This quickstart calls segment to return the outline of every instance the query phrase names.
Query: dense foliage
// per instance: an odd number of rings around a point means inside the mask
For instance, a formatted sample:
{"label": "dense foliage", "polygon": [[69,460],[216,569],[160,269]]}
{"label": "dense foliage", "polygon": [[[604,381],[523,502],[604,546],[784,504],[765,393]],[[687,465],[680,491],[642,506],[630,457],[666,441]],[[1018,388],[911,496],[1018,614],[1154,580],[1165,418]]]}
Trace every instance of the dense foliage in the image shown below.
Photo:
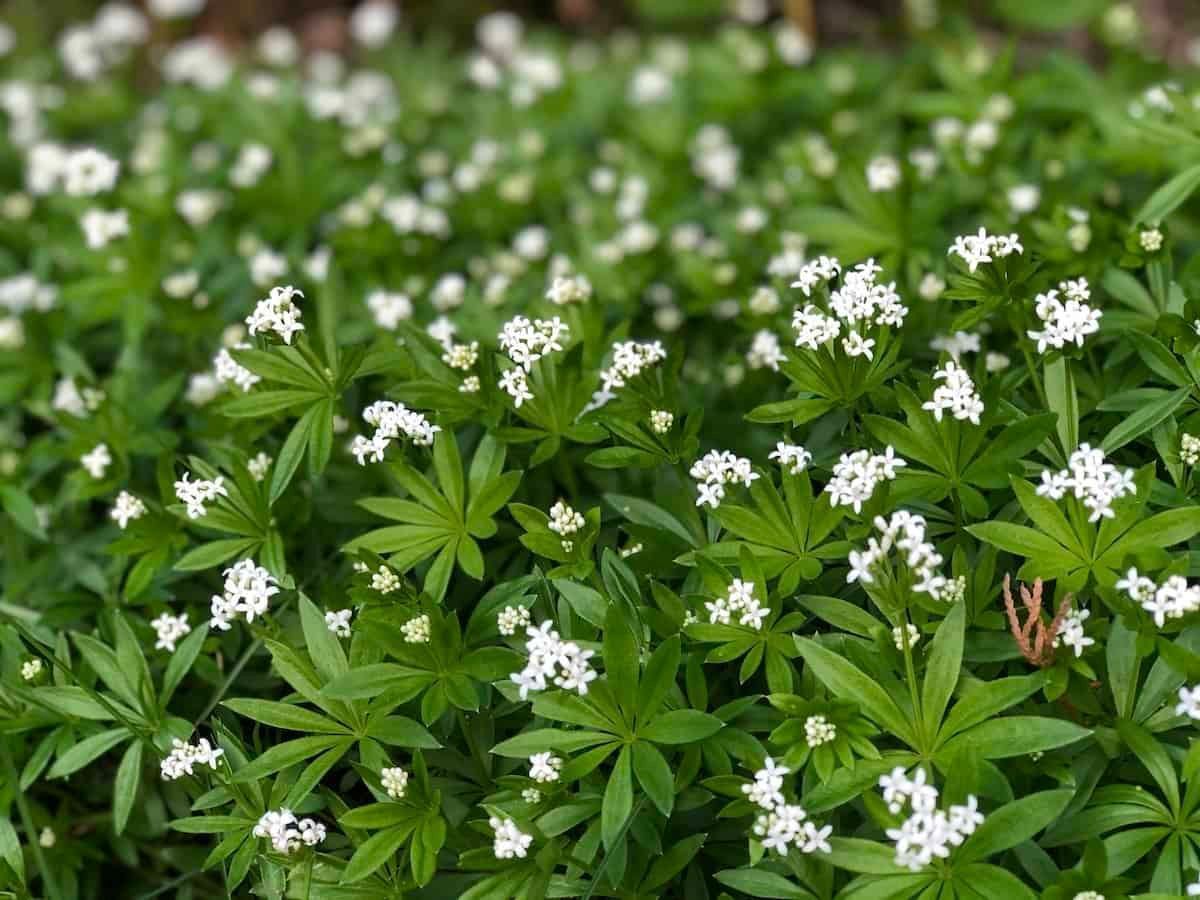
{"label": "dense foliage", "polygon": [[[996,3],[1017,24],[1050,25],[1094,14],[1097,60],[986,42],[962,19],[913,2],[912,34],[892,50],[820,49],[791,21],[724,25],[704,37],[543,35],[502,14],[483,19],[467,51],[394,32],[393,7],[375,2],[355,13],[351,56],[303,55],[281,28],[237,54],[113,3],[43,47],[0,27],[0,167],[7,190],[0,200],[0,895],[16,897],[615,898],[1150,898],[1200,892],[1200,663],[1200,504],[1200,254],[1200,104],[1188,78],[1142,53],[1137,19],[1126,5]],[[196,0],[153,0],[161,16],[197,10]]]}

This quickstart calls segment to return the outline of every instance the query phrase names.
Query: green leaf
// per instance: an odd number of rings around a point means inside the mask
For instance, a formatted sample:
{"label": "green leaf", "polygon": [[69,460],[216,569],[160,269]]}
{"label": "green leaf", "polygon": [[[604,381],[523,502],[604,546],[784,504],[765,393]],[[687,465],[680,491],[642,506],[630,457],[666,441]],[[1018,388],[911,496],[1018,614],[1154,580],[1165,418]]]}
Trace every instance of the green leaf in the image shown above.
{"label": "green leaf", "polygon": [[1149,225],[1157,225],[1191,196],[1200,185],[1200,164],[1192,166],[1177,174],[1153,192],[1136,215],[1136,220]]}
{"label": "green leaf", "polygon": [[629,624],[623,608],[620,604],[614,603],[609,606],[605,622],[603,652],[607,681],[622,710],[630,721],[637,705],[636,701],[638,685],[639,659],[638,640]]}
{"label": "green leaf", "polygon": [[44,541],[47,537],[38,520],[35,505],[29,494],[13,485],[0,485],[0,506],[20,529],[36,539]]}
{"label": "green leaf", "polygon": [[113,824],[115,833],[119,835],[124,832],[139,790],[144,744],[139,740],[135,740],[128,747],[119,766],[113,786]]}
{"label": "green leaf", "polygon": [[194,548],[183,555],[176,562],[174,568],[179,571],[198,571],[212,569],[233,558],[251,556],[253,552],[263,541],[259,538],[235,538],[212,541]]}
{"label": "green leaf", "polygon": [[830,691],[834,696],[851,698],[860,705],[864,713],[899,737],[911,746],[917,743],[915,734],[907,718],[886,691],[858,668],[836,653],[807,638],[796,637],[795,642],[802,656],[815,675]]}
{"label": "green leaf", "polygon": [[1091,731],[1064,720],[1033,716],[1010,716],[984,722],[960,734],[945,746],[948,752],[964,749],[978,753],[983,759],[996,759],[1027,755],[1037,752],[1042,752],[1073,743],[1091,735]]}
{"label": "green leaf", "polygon": [[268,504],[273,506],[286,489],[304,457],[305,450],[321,410],[321,406],[313,406],[296,422],[285,441],[272,467],[271,478],[268,494]]}
{"label": "green leaf", "polygon": [[656,504],[637,497],[620,494],[604,494],[604,500],[618,513],[636,524],[666,532],[676,537],[688,547],[699,547],[697,540],[679,520]]}
{"label": "green leaf", "polygon": [[1013,847],[1031,838],[1050,824],[1058,817],[1073,796],[1073,790],[1053,790],[1031,794],[1016,800],[986,815],[985,820],[954,855],[956,863],[967,863],[983,859]]}
{"label": "green leaf", "polygon": [[682,709],[663,713],[638,730],[639,737],[653,742],[673,745],[690,743],[704,739],[714,734],[724,726],[724,722],[718,717],[698,710]]}
{"label": "green leaf", "polygon": [[384,718],[377,718],[368,725],[367,734],[383,743],[396,746],[427,749],[436,749],[442,746],[424,727],[414,720],[403,716],[394,715]]}
{"label": "green leaf", "polygon": [[349,667],[345,654],[337,638],[328,628],[323,614],[302,592],[299,597],[302,627],[309,656],[319,674],[329,682],[346,673]]}
{"label": "green leaf", "polygon": [[1190,388],[1180,388],[1159,399],[1143,405],[1122,420],[1101,442],[1100,446],[1107,453],[1111,453],[1129,443],[1152,429],[1174,413],[1177,408],[1190,396]]}
{"label": "green leaf", "polygon": [[434,442],[433,453],[434,466],[439,483],[450,506],[460,517],[465,507],[465,495],[464,478],[461,459],[453,432],[443,430],[437,434]]}
{"label": "green leaf", "polygon": [[313,757],[336,746],[341,746],[348,749],[353,742],[352,738],[339,735],[313,735],[299,738],[272,746],[234,773],[233,782],[240,783],[254,781]]}
{"label": "green leaf", "polygon": [[251,698],[225,700],[222,704],[239,715],[270,726],[287,730],[320,734],[348,734],[350,729],[325,716],[292,704],[275,701]]}
{"label": "green leaf", "polygon": [[815,895],[779,874],[764,869],[746,868],[744,869],[728,869],[717,872],[713,877],[722,884],[751,897],[762,898],[775,898],[775,900],[815,900]]}
{"label": "green leaf", "polygon": [[670,816],[674,802],[674,781],[671,770],[666,760],[656,747],[645,741],[638,741],[632,744],[632,758],[633,770],[640,784],[655,805],[664,816]]}
{"label": "green leaf", "polygon": [[606,849],[612,850],[632,809],[632,770],[630,749],[627,745],[620,750],[612,773],[605,788],[601,810],[601,831],[603,843]]}
{"label": "green leaf", "polygon": [[341,880],[342,884],[352,884],[367,877],[391,859],[413,830],[415,823],[396,826],[377,833],[368,838],[355,852],[343,872]]}
{"label": "green leaf", "polygon": [[1069,454],[1075,450],[1078,445],[1078,434],[1079,412],[1075,383],[1069,361],[1061,356],[1046,365],[1044,369],[1044,385],[1049,410],[1057,414],[1056,430],[1064,452]]}
{"label": "green leaf", "polygon": [[192,834],[217,834],[237,829],[252,829],[257,823],[255,819],[228,815],[213,815],[211,816],[197,816],[174,820],[168,823],[168,827],[178,832]]}
{"label": "green leaf", "polygon": [[641,682],[638,687],[636,708],[638,720],[645,721],[653,717],[674,686],[681,658],[680,639],[679,635],[673,635],[661,644],[653,653],[647,663]]}
{"label": "green leaf", "polygon": [[965,603],[959,602],[954,605],[939,627],[932,641],[922,687],[921,703],[923,719],[929,738],[936,734],[959,677],[962,661],[965,621]]}
{"label": "green leaf", "polygon": [[1101,564],[1114,568],[1122,563],[1126,557],[1154,548],[1166,548],[1185,541],[1200,532],[1200,506],[1188,506],[1163,511],[1139,522],[1114,541],[1100,557]]}
{"label": "green leaf", "polygon": [[1001,521],[990,521],[967,526],[967,531],[976,537],[1003,550],[1029,559],[1033,559],[1056,570],[1085,564],[1079,558],[1053,539],[1029,527]]}
{"label": "green leaf", "polygon": [[26,878],[23,854],[18,836],[14,827],[8,817],[0,817],[0,857],[16,874],[19,881],[23,884]]}
{"label": "green leaf", "polygon": [[77,743],[61,754],[46,775],[51,779],[65,777],[85,767],[113,748],[131,737],[130,731],[122,727],[104,731],[91,736]]}

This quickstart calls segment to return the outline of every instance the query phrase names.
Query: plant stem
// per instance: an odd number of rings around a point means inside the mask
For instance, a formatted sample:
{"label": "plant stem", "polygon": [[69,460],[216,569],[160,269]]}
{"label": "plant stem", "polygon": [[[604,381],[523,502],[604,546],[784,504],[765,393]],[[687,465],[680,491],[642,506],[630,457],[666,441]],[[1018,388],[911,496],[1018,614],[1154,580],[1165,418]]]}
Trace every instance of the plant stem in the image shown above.
{"label": "plant stem", "polygon": [[7,782],[14,787],[14,796],[26,835],[27,840],[32,851],[45,888],[45,892],[49,900],[57,900],[61,897],[56,883],[50,873],[50,868],[47,864],[33,820],[25,793],[18,789],[19,778],[13,759],[9,743],[11,739],[8,735],[0,737],[0,753]]}

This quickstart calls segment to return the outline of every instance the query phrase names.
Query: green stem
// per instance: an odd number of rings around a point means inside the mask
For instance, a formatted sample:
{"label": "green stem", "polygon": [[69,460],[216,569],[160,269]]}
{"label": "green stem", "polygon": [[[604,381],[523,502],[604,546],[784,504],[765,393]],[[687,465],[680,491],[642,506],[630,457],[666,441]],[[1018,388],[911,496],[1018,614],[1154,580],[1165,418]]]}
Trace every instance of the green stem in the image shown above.
{"label": "green stem", "polygon": [[[51,876],[34,824],[25,793],[15,788],[14,793],[16,802],[29,845],[31,849],[44,884],[47,897],[51,900],[57,900],[61,897],[56,883]],[[6,780],[10,785],[17,786],[19,782],[9,743],[11,737],[3,736],[0,740],[0,757],[3,763]]]}

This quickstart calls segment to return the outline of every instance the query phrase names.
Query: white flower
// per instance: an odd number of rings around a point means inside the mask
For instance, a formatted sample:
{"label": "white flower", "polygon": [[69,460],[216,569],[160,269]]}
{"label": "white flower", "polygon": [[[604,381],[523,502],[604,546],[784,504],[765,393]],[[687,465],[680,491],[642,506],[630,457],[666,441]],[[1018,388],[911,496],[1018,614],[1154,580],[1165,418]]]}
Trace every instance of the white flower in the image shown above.
{"label": "white flower", "polygon": [[108,445],[101,443],[80,458],[80,462],[83,467],[93,479],[99,480],[104,478],[108,468],[113,461]]}
{"label": "white flower", "polygon": [[896,468],[908,465],[905,461],[894,456],[894,450],[888,445],[883,454],[873,454],[865,449],[842,454],[838,462],[833,468],[832,476],[825,489],[830,495],[830,501],[833,506],[848,505],[857,513],[861,512],[863,504],[870,500],[877,486],[884,481],[894,480]]}
{"label": "white flower", "polygon": [[539,803],[542,798],[542,793],[538,789],[532,788],[527,788],[522,791],[521,796],[524,802],[531,804]]}
{"label": "white flower", "polygon": [[778,372],[780,363],[785,361],[786,357],[781,350],[779,338],[770,329],[761,329],[755,333],[751,346],[746,355],[746,364],[753,369],[768,368]]}
{"label": "white flower", "polygon": [[407,294],[376,290],[367,295],[365,302],[373,317],[375,322],[379,327],[389,331],[395,331],[399,326],[400,322],[411,319],[413,312],[413,305]]}
{"label": "white flower", "polygon": [[512,397],[515,408],[520,408],[523,402],[534,399],[534,396],[529,388],[528,379],[524,369],[517,367],[504,371],[498,382],[498,386]]}
{"label": "white flower", "polygon": [[366,423],[375,427],[375,431],[370,439],[357,435],[351,445],[351,451],[360,465],[366,465],[367,461],[380,462],[392,440],[406,438],[417,446],[431,446],[436,433],[442,430],[440,426],[434,425],[422,414],[410,409],[403,404],[390,401],[377,401],[363,411],[362,417]]}
{"label": "white flower", "polygon": [[23,680],[31,682],[37,679],[43,669],[42,659],[34,657],[22,663],[20,671]]}
{"label": "white flower", "polygon": [[954,242],[948,251],[948,255],[957,255],[967,266],[970,272],[974,273],[980,265],[992,262],[994,258],[1004,258],[1014,253],[1023,254],[1023,247],[1017,234],[1003,235],[989,235],[982,226],[976,235],[961,235],[955,238]]}
{"label": "white flower", "polygon": [[1076,658],[1081,656],[1086,648],[1097,643],[1094,639],[1085,635],[1084,628],[1084,623],[1090,616],[1090,610],[1079,610],[1072,607],[1064,618],[1054,639],[1053,646],[1057,647],[1061,645],[1069,647],[1074,650]]}
{"label": "white flower", "polygon": [[985,406],[976,390],[973,381],[967,371],[951,360],[933,374],[934,380],[944,382],[935,389],[932,399],[921,405],[923,409],[931,411],[936,421],[941,421],[944,413],[948,411],[954,419],[978,425]]}
{"label": "white flower", "polygon": [[549,752],[535,753],[529,757],[530,769],[530,777],[540,783],[549,783],[559,781],[563,760]]}
{"label": "white flower", "polygon": [[930,348],[939,352],[946,352],[957,363],[965,353],[970,352],[978,353],[981,348],[980,334],[958,331],[951,335],[938,334],[930,342]]}
{"label": "white flower", "polygon": [[918,286],[918,294],[923,300],[930,301],[937,300],[946,289],[946,283],[944,279],[939,276],[934,272],[926,272]]}
{"label": "white flower", "polygon": [[177,498],[186,505],[188,518],[195,519],[203,517],[206,513],[205,503],[215,500],[219,496],[228,496],[223,477],[218,477],[212,480],[204,480],[190,481],[191,473],[185,471],[181,480],[174,482],[174,490]]}
{"label": "white flower", "polygon": [[899,162],[893,157],[889,155],[881,155],[871,159],[866,168],[866,176],[869,190],[873,192],[889,192],[895,189],[900,183],[902,174]]}
{"label": "white flower", "polygon": [[110,512],[110,518],[117,522],[118,526],[123,530],[127,527],[129,522],[140,518],[148,512],[143,501],[127,491],[122,491],[117,497]]}
{"label": "white flower", "polygon": [[831,742],[836,739],[837,731],[836,725],[829,722],[824,715],[813,715],[806,718],[804,725],[806,742],[812,748]]}
{"label": "white flower", "polygon": [[881,537],[869,539],[864,551],[851,551],[849,555],[850,571],[847,576],[848,583],[873,584],[878,570],[891,562],[892,550],[914,578],[911,588],[913,592],[926,594],[936,601],[953,602],[960,599],[966,587],[944,577],[939,570],[944,561],[931,542],[926,541],[926,523],[924,518],[900,509],[888,519],[878,516],[873,522]]}
{"label": "white flower", "polygon": [[400,627],[406,643],[415,644],[428,643],[431,639],[431,620],[427,614],[423,614],[404,622]]}
{"label": "white flower", "polygon": [[666,359],[666,352],[660,341],[647,342],[627,341],[614,343],[611,351],[612,361],[609,368],[601,370],[600,375],[603,391],[612,391],[626,386],[629,380],[635,378],[647,369],[656,365]]}
{"label": "white flower", "polygon": [[1192,466],[1196,466],[1200,461],[1200,437],[1185,432],[1181,437],[1180,459],[1185,465]]}
{"label": "white flower", "polygon": [[786,767],[776,765],[772,758],[768,757],[764,761],[763,767],[755,772],[753,784],[742,785],[742,791],[752,803],[766,810],[771,810],[786,803],[782,792],[783,778],[792,771]]}
{"label": "white flower", "polygon": [[252,458],[248,460],[247,465],[248,472],[254,481],[261,482],[265,479],[267,473],[274,459],[264,452],[260,451]]}
{"label": "white flower", "polygon": [[45,825],[40,832],[38,840],[40,846],[47,849],[54,847],[57,842],[57,835],[51,827]]}
{"label": "white flower", "polygon": [[245,321],[251,335],[263,333],[273,333],[289,345],[295,333],[305,330],[300,321],[301,313],[293,301],[295,297],[303,297],[303,293],[292,286],[276,286],[271,289],[268,297],[260,300],[251,314]]}
{"label": "white flower", "polygon": [[692,465],[690,472],[691,477],[696,480],[699,495],[696,502],[697,506],[707,505],[713,508],[718,507],[725,494],[724,486],[731,483],[739,483],[748,488],[760,475],[752,471],[752,465],[749,459],[737,456],[729,451],[712,450]]}
{"label": "white flower", "polygon": [[[907,640],[910,648],[915,647],[921,638],[921,633],[915,626],[910,623],[906,625],[907,633]],[[892,629],[892,635],[894,644],[899,651],[903,651],[904,645],[905,634],[898,625]]]}
{"label": "white flower", "polygon": [[527,699],[529,691],[546,690],[550,678],[558,687],[584,695],[588,693],[588,684],[597,677],[589,662],[595,651],[581,649],[576,643],[562,640],[550,621],[545,621],[539,627],[527,626],[526,651],[528,655],[527,666],[521,671],[510,675],[511,681],[518,685],[521,699]]}
{"label": "white flower", "polygon": [[1034,211],[1037,207],[1041,198],[1040,188],[1034,184],[1019,184],[1008,189],[1007,198],[1010,209],[1015,216],[1025,215]]}
{"label": "white flower", "polygon": [[499,634],[506,636],[513,636],[518,630],[526,628],[530,623],[529,609],[522,607],[506,606],[497,616]]}
{"label": "white flower", "polygon": [[386,43],[394,32],[399,20],[399,10],[390,0],[368,0],[356,8],[349,18],[349,28],[352,38],[364,47],[377,48]]}
{"label": "white flower", "polygon": [[393,799],[400,799],[405,796],[409,775],[402,767],[384,767],[380,773],[381,783],[388,796]]}
{"label": "white flower", "polygon": [[124,210],[107,211],[97,208],[93,208],[86,211],[81,218],[80,223],[89,249],[101,249],[113,240],[128,235],[130,230],[128,212]]}
{"label": "white flower", "polygon": [[1090,511],[1089,522],[1095,522],[1101,519],[1114,517],[1113,502],[1127,495],[1136,493],[1133,469],[1127,469],[1122,472],[1106,461],[1104,451],[1084,443],[1068,458],[1068,467],[1056,473],[1044,469],[1042,473],[1042,483],[1035,488],[1038,495],[1058,500],[1070,492]]}
{"label": "white flower", "polygon": [[[1044,354],[1048,348],[1061,349],[1071,343],[1081,347],[1085,337],[1098,331],[1102,312],[1084,302],[1091,296],[1086,279],[1061,282],[1058,288],[1037,295],[1035,299],[1035,312],[1045,327],[1040,331],[1028,330],[1028,336],[1037,342],[1038,352]],[[1059,299],[1059,292],[1064,292],[1067,298],[1065,303]]]}
{"label": "white flower", "polygon": [[551,531],[564,537],[574,534],[584,527],[585,523],[584,516],[559,500],[550,510],[550,520],[547,527]]}
{"label": "white flower", "polygon": [[995,352],[988,352],[985,356],[985,370],[990,373],[995,373],[1006,370],[1012,364],[1010,359],[1006,354]]}
{"label": "white flower", "polygon": [[195,765],[206,765],[215,771],[218,766],[218,761],[225,751],[219,748],[213,747],[207,739],[201,739],[194,745],[178,739],[173,739],[172,744],[173,749],[160,763],[161,776],[163,780],[176,780],[182,777],[193,775]]}
{"label": "white flower", "polygon": [[275,851],[285,855],[291,854],[304,846],[315,846],[324,840],[327,832],[324,825],[309,818],[297,820],[292,811],[286,808],[282,808],[277,811],[268,811],[262,815],[253,830],[254,836],[269,838]]}
{"label": "white flower", "polygon": [[[250,370],[236,361],[230,353],[228,348],[221,348],[213,359],[214,372],[218,381],[224,384],[231,383],[241,388],[243,392],[249,391],[251,387],[260,382],[261,378]],[[232,349],[249,349],[250,345],[246,343],[236,343]]]}
{"label": "white flower", "polygon": [[651,411],[650,416],[650,423],[651,429],[655,434],[664,435],[670,431],[674,423],[674,414],[666,410],[656,409]]}
{"label": "white flower", "polygon": [[1189,689],[1186,685],[1179,688],[1178,696],[1180,701],[1175,708],[1176,715],[1188,717],[1195,720],[1200,719],[1200,685],[1196,685]]}
{"label": "white flower", "polygon": [[509,818],[502,819],[494,816],[489,818],[489,825],[494,831],[494,857],[500,859],[525,858],[532,843],[532,837],[520,831],[513,820]]}
{"label": "white flower", "polygon": [[329,631],[338,637],[345,638],[351,636],[351,619],[353,615],[353,609],[347,608],[342,610],[332,611],[327,611],[324,616],[325,623]]}
{"label": "white flower", "polygon": [[276,580],[264,567],[256,565],[251,559],[244,559],[224,571],[223,594],[212,596],[210,626],[223,631],[230,630],[232,620],[241,613],[249,625],[256,617],[265,614],[269,607],[270,598],[281,591]]}
{"label": "white flower", "polygon": [[371,588],[385,595],[391,593],[400,588],[401,584],[401,580],[397,574],[385,566],[381,566],[377,572],[373,573],[371,583]]}
{"label": "white flower", "polygon": [[879,782],[885,802],[893,814],[898,814],[908,804],[912,812],[899,828],[886,829],[887,836],[895,842],[895,864],[919,872],[937,859],[944,859],[984,822],[984,817],[978,810],[976,797],[968,796],[966,805],[952,805],[947,812],[937,808],[939,794],[935,787],[926,783],[926,771],[919,767],[912,778],[908,778],[903,767],[898,767],[889,775],[882,776]]}
{"label": "white flower", "polygon": [[173,616],[164,612],[150,623],[157,633],[156,649],[164,649],[172,653],[176,651],[176,642],[191,632],[191,628],[187,620],[189,615],[185,612],[178,616]]}
{"label": "white flower", "polygon": [[1162,247],[1164,240],[1162,232],[1157,228],[1153,228],[1143,230],[1139,232],[1139,243],[1144,252],[1151,253],[1158,252]]}
{"label": "white flower", "polygon": [[812,459],[812,454],[802,446],[779,441],[776,445],[776,449],[769,454],[769,459],[778,462],[781,467],[792,475],[796,475],[805,470]]}
{"label": "white flower", "polygon": [[205,7],[207,0],[149,0],[147,6],[152,15],[161,19],[171,19],[191,17],[200,13]]}
{"label": "white flower", "polygon": [[61,174],[63,190],[70,196],[94,196],[112,190],[116,183],[120,168],[120,163],[96,148],[89,147],[69,152],[62,161]]}

